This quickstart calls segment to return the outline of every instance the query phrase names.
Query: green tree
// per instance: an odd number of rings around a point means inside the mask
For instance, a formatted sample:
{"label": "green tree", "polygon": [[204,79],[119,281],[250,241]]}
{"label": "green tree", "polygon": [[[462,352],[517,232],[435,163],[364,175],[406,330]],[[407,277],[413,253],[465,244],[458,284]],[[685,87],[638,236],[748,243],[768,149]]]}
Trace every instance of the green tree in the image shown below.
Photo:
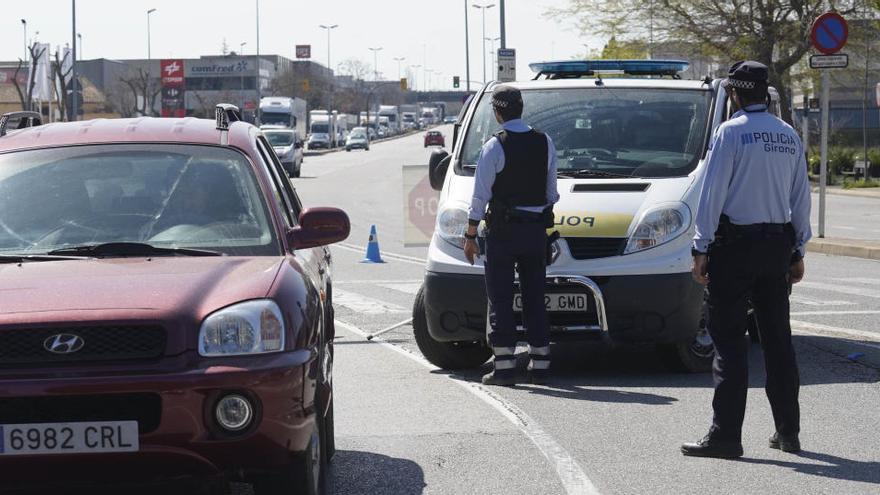
{"label": "green tree", "polygon": [[546,15],[564,23],[573,23],[574,27],[585,35],[603,34],[614,35],[624,32],[631,37],[650,40],[656,43],[671,41],[689,43],[699,47],[703,53],[731,61],[753,59],[766,64],[770,71],[770,84],[776,87],[780,94],[782,115],[787,120],[791,120],[791,80],[790,69],[803,59],[810,50],[810,29],[814,18],[828,10],[835,10],[845,16],[864,11],[867,2],[876,7],[880,0],[858,0],[841,2],[824,0],[569,0],[563,7],[549,10]]}

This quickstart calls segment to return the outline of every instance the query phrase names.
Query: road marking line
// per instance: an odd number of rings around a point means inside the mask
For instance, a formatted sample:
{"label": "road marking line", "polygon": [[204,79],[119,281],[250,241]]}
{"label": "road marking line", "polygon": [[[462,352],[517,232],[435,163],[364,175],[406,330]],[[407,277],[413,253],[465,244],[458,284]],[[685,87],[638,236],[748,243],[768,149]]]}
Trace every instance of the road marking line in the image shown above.
{"label": "road marking line", "polygon": [[790,296],[790,302],[800,304],[811,306],[839,306],[856,305],[857,303],[849,301],[833,300],[822,300],[814,299],[800,295],[793,295]]}
{"label": "road marking line", "polygon": [[[422,266],[426,263],[426,260],[410,256],[382,251],[381,256],[398,261],[414,264]],[[333,246],[346,250],[360,253],[364,251],[363,248],[353,245],[345,243],[338,243]]]}
{"label": "road marking line", "polygon": [[421,284],[423,280],[421,279],[397,279],[375,280],[371,279],[369,280],[365,279],[357,280],[338,280],[334,279],[333,282],[335,284],[382,284],[413,284],[417,283]]}
{"label": "road marking line", "polygon": [[[599,491],[572,456],[559,444],[535,421],[515,405],[480,384],[453,379],[447,374],[447,378],[470,392],[478,398],[498,411],[525,434],[553,466],[566,493],[573,495],[599,495]],[[375,337],[372,341],[398,353],[433,371],[440,369],[421,357],[403,348]],[[354,325],[336,319],[335,324],[365,338],[369,335]]]}
{"label": "road marking line", "polygon": [[408,313],[410,310],[397,305],[351,292],[336,288],[333,292],[333,303],[347,308],[353,311],[364,314]]}
{"label": "road marking line", "polygon": [[873,285],[880,285],[880,278],[835,278],[834,280],[846,282],[846,281],[864,284]]}
{"label": "road marking line", "polygon": [[880,349],[880,344],[875,344],[874,342],[880,343],[880,333],[871,332],[825,325],[810,322],[791,320],[791,328],[796,332],[822,336],[828,336],[843,337],[851,339],[866,340],[872,341],[873,343],[859,342],[850,342],[853,344]]}
{"label": "road marking line", "polygon": [[802,287],[810,289],[824,290],[829,291],[874,298],[880,298],[880,292],[859,287],[846,286],[842,285],[823,283],[818,282],[802,281],[797,284],[797,287]]}
{"label": "road marking line", "polygon": [[853,315],[880,314],[880,310],[856,310],[854,311],[812,311],[790,312],[790,316],[803,316],[814,315],[818,316],[833,315]]}
{"label": "road marking line", "polygon": [[381,283],[377,284],[378,286],[412,295],[416,295],[422,286],[422,282],[402,283]]}

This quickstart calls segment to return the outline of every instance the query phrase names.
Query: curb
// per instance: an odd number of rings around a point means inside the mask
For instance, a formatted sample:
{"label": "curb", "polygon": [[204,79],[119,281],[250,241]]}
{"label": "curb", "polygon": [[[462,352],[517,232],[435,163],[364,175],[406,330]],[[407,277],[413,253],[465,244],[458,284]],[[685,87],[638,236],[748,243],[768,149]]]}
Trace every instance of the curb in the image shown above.
{"label": "curb", "polygon": [[839,241],[815,238],[810,240],[807,244],[807,251],[811,252],[837,256],[844,256],[875,260],[880,260],[880,243],[867,244],[872,241],[862,243],[843,241]]}
{"label": "curb", "polygon": [[[880,199],[880,188],[852,189],[848,190],[833,188],[826,188],[826,194],[844,196],[869,198],[876,199]],[[819,193],[819,188],[814,186],[810,188],[812,193]]]}

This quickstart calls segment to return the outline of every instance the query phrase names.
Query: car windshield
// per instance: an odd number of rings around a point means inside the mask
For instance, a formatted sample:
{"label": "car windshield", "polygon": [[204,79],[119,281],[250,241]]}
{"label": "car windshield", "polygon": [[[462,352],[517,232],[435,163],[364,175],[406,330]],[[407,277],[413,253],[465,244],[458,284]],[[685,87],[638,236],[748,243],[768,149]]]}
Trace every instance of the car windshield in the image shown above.
{"label": "car windshield", "polygon": [[366,138],[366,133],[365,131],[361,129],[362,130],[354,130],[349,134],[350,138],[355,139],[362,139]]}
{"label": "car windshield", "polygon": [[[523,90],[524,120],[530,125],[546,133],[552,138],[557,150],[557,165],[560,172],[567,170],[584,170],[603,173],[610,177],[621,175],[635,177],[668,177],[685,176],[695,169],[704,149],[708,128],[711,93],[703,90],[615,88],[605,86],[596,88]],[[482,144],[501,128],[495,118],[487,97],[483,97],[469,125],[463,148],[462,166],[476,166]]]}
{"label": "car windshield", "polygon": [[289,146],[293,144],[294,138],[294,134],[291,132],[281,132],[263,131],[266,138],[273,147]]}
{"label": "car windshield", "polygon": [[327,134],[328,132],[328,124],[320,124],[316,123],[311,125],[311,132],[314,134]]}
{"label": "car windshield", "polygon": [[159,247],[207,249],[231,255],[278,255],[280,249],[251,165],[241,153],[227,148],[195,145],[117,144],[67,147],[11,152],[0,155],[0,254],[19,253],[39,254],[66,247],[127,242],[144,243]]}
{"label": "car windshield", "polygon": [[278,125],[289,126],[291,118],[290,119],[290,114],[274,112],[262,112],[260,116],[260,121],[262,125]]}

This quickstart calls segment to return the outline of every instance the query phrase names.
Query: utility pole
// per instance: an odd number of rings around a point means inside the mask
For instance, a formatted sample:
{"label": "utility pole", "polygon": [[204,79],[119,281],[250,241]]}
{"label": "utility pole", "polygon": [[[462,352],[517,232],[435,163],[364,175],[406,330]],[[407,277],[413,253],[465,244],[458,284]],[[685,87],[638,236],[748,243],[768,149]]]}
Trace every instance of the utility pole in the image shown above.
{"label": "utility pole", "polygon": [[465,9],[464,13],[465,27],[465,37],[466,71],[466,86],[467,92],[471,92],[470,82],[470,71],[469,48],[469,37],[468,14],[468,0],[464,0],[464,5]]}
{"label": "utility pole", "polygon": [[72,33],[71,68],[71,82],[72,86],[71,97],[71,114],[69,117],[70,122],[78,120],[78,104],[77,91],[79,84],[77,78],[76,61],[76,0],[72,0]]}
{"label": "utility pole", "polygon": [[486,34],[485,25],[486,11],[491,8],[495,6],[495,4],[478,4],[474,3],[473,7],[482,10],[482,39],[483,37],[482,46],[483,72],[483,84],[485,84],[487,80],[486,67]]}
{"label": "utility pole", "polygon": [[369,47],[368,49],[373,52],[374,58],[374,81],[378,81],[379,75],[377,62],[378,58],[377,56],[378,52],[382,50],[384,48],[382,47]]}
{"label": "utility pole", "polygon": [[[239,96],[240,100],[240,104],[243,109],[244,105],[244,72],[242,70],[240,80],[240,92]],[[245,41],[240,43],[240,47],[238,55],[244,59],[244,46],[248,43]]]}
{"label": "utility pole", "polygon": [[865,38],[865,62],[864,81],[862,126],[863,142],[863,158],[865,166],[865,182],[871,178],[870,169],[871,165],[868,160],[867,145],[867,114],[869,83],[869,74],[870,46],[873,39],[871,31],[873,24],[869,9],[866,2],[866,8],[864,21],[866,30],[868,34]]}
{"label": "utility pole", "polygon": [[152,8],[147,11],[147,35],[148,55],[147,59],[151,61],[151,27],[150,20],[151,14],[157,10],[156,8]]}
{"label": "utility pole", "polygon": [[79,60],[83,60],[83,50],[82,39],[82,35],[81,33],[77,33],[77,39],[79,46]]}
{"label": "utility pole", "polygon": [[[319,27],[326,30],[327,34],[327,67],[332,73],[331,64],[331,30],[338,28],[338,24],[327,25],[320,25]],[[328,102],[328,112],[332,113],[333,89],[333,79],[332,74],[329,81]]]}
{"label": "utility pole", "polygon": [[398,65],[398,79],[402,79],[401,66],[401,62],[407,59],[404,57],[394,57],[393,60],[397,61]]}

